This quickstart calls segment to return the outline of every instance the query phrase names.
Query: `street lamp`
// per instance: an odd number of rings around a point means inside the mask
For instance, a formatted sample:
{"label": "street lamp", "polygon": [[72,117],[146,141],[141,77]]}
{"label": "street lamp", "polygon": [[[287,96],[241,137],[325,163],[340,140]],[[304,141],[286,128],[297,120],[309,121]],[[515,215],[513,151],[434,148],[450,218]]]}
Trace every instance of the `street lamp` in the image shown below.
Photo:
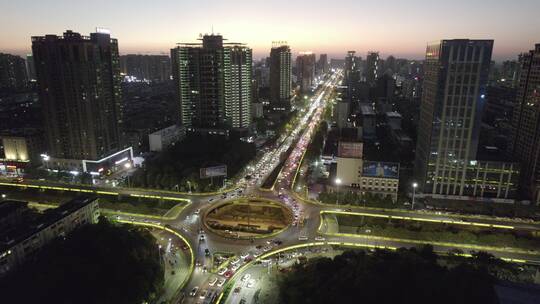
{"label": "street lamp", "polygon": [[159,258],[160,264],[162,264],[161,249],[162,247],[161,243],[159,246],[158,244],[158,248]]}
{"label": "street lamp", "polygon": [[414,210],[414,206],[415,200],[414,202],[415,196],[415,191],[418,186],[418,183],[417,182],[413,182],[412,186],[413,188],[412,200],[411,209]]}
{"label": "street lamp", "polygon": [[337,186],[337,205],[339,205],[339,186],[341,185],[342,181],[340,178],[336,178],[335,182]]}

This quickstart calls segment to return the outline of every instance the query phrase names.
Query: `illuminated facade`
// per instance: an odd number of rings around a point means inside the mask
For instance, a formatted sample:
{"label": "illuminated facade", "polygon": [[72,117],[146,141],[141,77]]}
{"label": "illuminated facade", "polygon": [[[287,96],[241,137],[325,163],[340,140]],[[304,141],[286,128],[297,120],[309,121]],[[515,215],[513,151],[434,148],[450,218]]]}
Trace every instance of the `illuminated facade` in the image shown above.
{"label": "illuminated facade", "polygon": [[444,40],[428,45],[424,67],[425,74],[419,122],[415,164],[415,175],[423,194],[463,197],[487,197],[504,199],[514,197],[516,188],[516,179],[519,175],[519,168],[513,163],[478,161],[477,155],[480,127],[493,45],[493,40],[463,40]]}
{"label": "illuminated facade", "polygon": [[237,43],[224,43],[222,35],[203,35],[202,43],[182,43],[171,50],[172,72],[177,94],[178,123],[182,124],[191,129],[225,129],[234,128],[241,129],[248,128],[251,122],[252,74],[252,50],[243,44]]}

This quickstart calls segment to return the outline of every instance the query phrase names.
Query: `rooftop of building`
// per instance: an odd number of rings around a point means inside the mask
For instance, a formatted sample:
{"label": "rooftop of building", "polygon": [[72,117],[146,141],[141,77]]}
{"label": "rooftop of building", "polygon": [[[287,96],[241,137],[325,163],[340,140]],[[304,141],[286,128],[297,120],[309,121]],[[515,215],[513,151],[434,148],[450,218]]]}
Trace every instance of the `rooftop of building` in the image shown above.
{"label": "rooftop of building", "polygon": [[[89,196],[80,196],[54,209],[48,210],[42,214],[38,214],[34,212],[28,212],[28,215],[21,219],[17,225],[6,231],[0,231],[0,252],[12,247],[22,241],[55,223],[61,219],[94,202],[98,198]],[[24,202],[16,202],[16,203],[24,205]],[[29,211],[31,210],[27,207],[24,207]]]}
{"label": "rooftop of building", "polygon": [[512,158],[506,153],[502,150],[497,147],[493,146],[485,145],[480,145],[479,144],[477,153],[477,157],[476,157],[478,161],[503,162],[513,162]]}
{"label": "rooftop of building", "polygon": [[25,209],[27,208],[27,204],[19,201],[8,200],[0,202],[0,219],[10,215],[11,214],[20,209]]}
{"label": "rooftop of building", "polygon": [[[95,33],[90,33],[90,36],[85,36],[71,30],[67,30],[61,36],[54,34],[47,34],[43,36],[32,36],[31,39],[32,42],[59,41],[57,40],[68,41],[92,41],[99,37],[106,37],[104,36],[110,37],[110,31],[105,29],[101,29],[97,28]],[[115,41],[117,40],[112,38],[110,39]]]}
{"label": "rooftop of building", "polygon": [[151,135],[149,136],[156,135],[162,135],[179,131],[185,130],[185,126],[176,124],[169,126],[162,129],[160,129],[148,135]]}
{"label": "rooftop of building", "polygon": [[13,129],[8,129],[0,131],[0,137],[23,137],[36,136],[40,136],[43,134],[43,130],[42,130],[35,128],[15,128]]}
{"label": "rooftop of building", "polygon": [[395,112],[386,112],[386,114],[385,115],[389,118],[400,118],[403,116],[399,113],[394,111]]}
{"label": "rooftop of building", "polygon": [[363,104],[361,104],[360,107],[360,111],[362,115],[375,115],[375,113],[371,105]]}

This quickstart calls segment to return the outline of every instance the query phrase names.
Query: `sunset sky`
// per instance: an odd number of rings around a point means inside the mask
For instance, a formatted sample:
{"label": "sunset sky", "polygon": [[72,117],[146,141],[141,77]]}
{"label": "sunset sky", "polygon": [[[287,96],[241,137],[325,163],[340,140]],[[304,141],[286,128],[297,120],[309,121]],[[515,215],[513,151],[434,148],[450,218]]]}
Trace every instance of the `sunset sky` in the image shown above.
{"label": "sunset sky", "polygon": [[190,42],[195,40],[200,33],[209,33],[214,26],[214,32],[222,34],[231,41],[246,43],[253,48],[256,57],[267,56],[272,40],[287,40],[294,52],[310,50],[319,53],[328,53],[330,57],[344,57],[347,50],[355,50],[363,57],[368,50],[380,51],[384,58],[390,54],[400,57],[423,58],[426,42],[448,38],[483,38],[495,40],[494,60],[515,58],[518,53],[532,49],[535,43],[540,43],[540,0],[515,0],[511,1],[493,0],[409,0],[405,1],[389,0],[380,1],[340,0],[327,1],[313,0],[250,0],[98,0],[88,1],[66,0],[0,0],[0,52],[23,54],[30,52],[30,39],[31,35],[60,34],[68,28],[86,35],[95,30],[96,26],[110,28],[113,37],[119,39],[120,53],[166,53],[178,42]]}

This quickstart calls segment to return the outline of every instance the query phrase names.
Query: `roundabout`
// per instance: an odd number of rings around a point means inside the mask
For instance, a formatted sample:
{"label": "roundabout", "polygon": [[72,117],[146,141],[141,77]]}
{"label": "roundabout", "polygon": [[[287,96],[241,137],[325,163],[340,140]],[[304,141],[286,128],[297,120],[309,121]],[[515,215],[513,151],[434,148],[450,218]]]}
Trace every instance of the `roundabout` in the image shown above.
{"label": "roundabout", "polygon": [[243,197],[227,201],[214,205],[203,214],[202,222],[209,231],[223,237],[237,239],[246,239],[265,238],[275,236],[288,228],[292,221],[292,211],[282,203],[273,200],[261,198],[251,198]]}

